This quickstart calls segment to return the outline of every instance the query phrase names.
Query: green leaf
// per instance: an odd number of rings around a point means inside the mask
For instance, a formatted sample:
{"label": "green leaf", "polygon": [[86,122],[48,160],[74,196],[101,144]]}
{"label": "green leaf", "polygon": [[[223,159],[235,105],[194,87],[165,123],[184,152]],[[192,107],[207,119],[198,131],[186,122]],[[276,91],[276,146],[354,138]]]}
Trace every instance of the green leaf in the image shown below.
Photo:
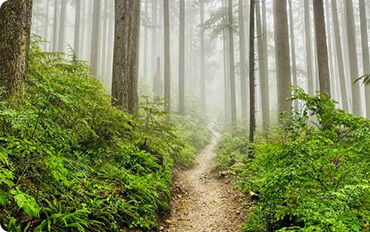
{"label": "green leaf", "polygon": [[8,198],[5,192],[0,189],[0,205],[3,205],[1,206],[6,207],[8,199]]}
{"label": "green leaf", "polygon": [[30,217],[37,217],[39,216],[40,208],[36,201],[33,197],[26,194],[17,189],[18,190],[12,190],[11,192],[14,196],[14,198],[19,208],[23,209],[24,212]]}

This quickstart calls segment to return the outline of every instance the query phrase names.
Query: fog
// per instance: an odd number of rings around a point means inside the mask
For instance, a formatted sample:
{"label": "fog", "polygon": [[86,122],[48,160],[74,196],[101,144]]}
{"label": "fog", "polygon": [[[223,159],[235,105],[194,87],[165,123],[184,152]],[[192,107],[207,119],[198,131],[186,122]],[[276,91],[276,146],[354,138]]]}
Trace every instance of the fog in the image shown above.
{"label": "fog", "polygon": [[[228,24],[226,2],[222,0],[204,0],[204,18],[205,24],[201,25],[200,0],[186,0],[185,7],[185,94],[186,108],[191,109],[199,107],[202,112],[206,112],[210,118],[220,118],[227,122],[231,121],[230,74]],[[49,42],[43,49],[50,51],[68,52],[68,46],[79,47],[76,52],[79,58],[87,61],[91,60],[93,25],[93,1],[82,0],[81,15],[80,21],[76,22],[76,1],[59,0],[34,0],[32,33],[43,36]],[[348,111],[352,113],[353,96],[352,91],[359,91],[359,99],[360,115],[366,116],[366,107],[365,88],[361,84],[354,89],[352,83],[353,77],[350,54],[348,32],[348,17],[352,17],[345,10],[345,0],[337,1],[340,39],[335,37],[333,19],[333,8],[329,1],[325,1],[325,16],[332,98],[338,101],[338,107],[343,108],[343,88],[347,93]],[[258,127],[262,126],[262,106],[269,101],[268,112],[272,122],[277,122],[277,89],[275,36],[273,6],[272,0],[265,0],[265,7],[262,2],[257,3],[265,11],[256,21],[261,20],[262,34],[258,34],[257,28],[254,36],[255,48],[256,111]],[[304,1],[292,0],[292,15],[288,17],[290,38],[286,43],[290,44],[290,55],[295,58],[291,65],[291,82],[309,91],[308,80],[312,79],[313,92],[319,89],[318,55],[316,48],[313,6],[309,4],[309,25],[305,20]],[[164,74],[163,1],[146,0],[141,3],[141,23],[139,73],[139,95],[152,95],[153,82],[157,69],[157,62],[160,61],[160,78],[163,82]],[[114,0],[101,0],[99,23],[99,28],[94,28],[98,31],[97,64],[97,77],[104,85],[108,93],[111,92],[114,31]],[[249,57],[250,26],[249,19],[249,1],[243,1],[245,47],[246,65],[246,76],[241,77],[240,46],[240,29],[238,1],[233,0],[233,8],[234,50],[236,111],[238,120],[247,120],[242,117],[241,86],[241,78],[245,78],[247,91],[246,95],[249,100]],[[171,110],[177,113],[179,102],[179,0],[171,0],[170,5],[171,97],[172,101]],[[366,73],[363,56],[364,43],[361,34],[361,22],[358,1],[353,1],[354,28],[349,28],[355,31],[355,55],[358,61],[356,65],[359,76]],[[338,40],[343,51],[345,86],[340,84],[337,47]],[[261,75],[266,75],[270,98],[264,100],[261,90]],[[266,44],[267,54],[259,54],[258,41],[261,37]],[[202,99],[202,78],[201,72],[202,62],[204,62],[205,98]],[[261,74],[259,66],[264,64],[259,60],[266,60],[267,73]],[[204,61],[202,60],[201,33],[204,27]],[[79,32],[79,41],[75,41],[76,24],[80,23]],[[369,21],[370,5],[366,0],[366,11]],[[64,3],[66,7],[65,17],[61,12]],[[311,44],[307,48],[307,37]],[[307,55],[310,48],[311,58]],[[294,38],[295,47],[291,47]],[[250,107],[248,99],[246,107]],[[308,60],[312,63],[309,67]],[[205,100],[205,106],[201,103]],[[63,43],[62,47],[57,45]]]}

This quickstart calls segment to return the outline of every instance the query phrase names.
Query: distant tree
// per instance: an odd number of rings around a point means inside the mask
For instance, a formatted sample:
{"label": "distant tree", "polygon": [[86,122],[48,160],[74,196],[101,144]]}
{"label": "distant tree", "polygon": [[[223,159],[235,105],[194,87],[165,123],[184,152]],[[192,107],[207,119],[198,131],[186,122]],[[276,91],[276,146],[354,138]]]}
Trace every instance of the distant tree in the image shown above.
{"label": "distant tree", "polygon": [[159,97],[163,96],[163,82],[161,78],[161,64],[160,57],[157,57],[157,68],[156,72],[154,76],[153,88],[153,92],[155,97]]}
{"label": "distant tree", "polygon": [[[262,111],[262,122],[264,131],[267,132],[270,122],[270,112],[269,105],[270,107],[269,98],[269,90],[268,67],[268,60],[267,47],[266,16],[264,11],[265,5],[265,1],[262,2],[257,4],[256,5],[257,31],[258,39],[258,51],[259,57],[258,61],[259,63],[260,85],[261,89]],[[260,3],[262,6],[262,13],[261,10]]]}
{"label": "distant tree", "polygon": [[228,21],[229,31],[229,55],[230,83],[231,104],[231,119],[233,124],[236,124],[237,117],[236,106],[236,98],[235,77],[235,72],[234,51],[234,30],[233,9],[233,2],[234,1],[230,0],[228,2],[228,15],[229,23]]}
{"label": "distant tree", "polygon": [[81,23],[81,0],[76,0],[75,13],[75,26],[74,43],[74,49],[77,55],[80,57],[80,41]]}
{"label": "distant tree", "polygon": [[179,110],[180,114],[184,115],[185,113],[185,0],[181,0],[179,1],[180,5],[179,7],[180,11],[180,23],[179,30],[180,28],[179,35]]}
{"label": "distant tree", "polygon": [[170,74],[171,76],[170,69],[170,17],[169,0],[163,0],[164,18],[164,71],[164,90],[165,110],[166,112],[170,112],[171,106],[171,79]]}
{"label": "distant tree", "polygon": [[[361,29],[362,52],[363,66],[363,74],[370,74],[370,63],[368,39],[367,26],[368,26],[367,22],[367,18],[365,0],[359,0],[360,17]],[[366,112],[367,118],[370,118],[370,88],[369,86],[365,86],[365,90],[366,108]]]}
{"label": "distant tree", "polygon": [[[288,0],[289,10],[289,22],[290,40],[291,58],[291,65],[293,85],[298,87],[297,74],[296,53],[295,50],[295,40],[294,27],[293,8],[292,0]],[[298,102],[299,101],[295,101],[296,107]]]}
{"label": "distant tree", "polygon": [[239,8],[239,39],[240,61],[240,83],[241,87],[240,91],[241,97],[241,103],[242,119],[246,121],[247,115],[247,92],[246,87],[247,89],[246,78],[246,46],[245,32],[244,19],[244,6],[243,1],[245,0],[239,0],[238,4]]}
{"label": "distant tree", "polygon": [[158,42],[158,38],[157,34],[158,30],[158,0],[151,0],[152,4],[151,25],[151,64],[150,75],[152,78],[156,71],[156,61],[158,53],[157,52]]}
{"label": "distant tree", "polygon": [[92,31],[91,40],[91,49],[90,60],[91,64],[90,67],[90,71],[92,75],[97,76],[98,74],[98,70],[99,50],[99,39],[100,21],[101,1],[102,0],[94,0],[93,11]]}
{"label": "distant tree", "polygon": [[57,51],[58,49],[58,29],[59,9],[59,2],[60,1],[56,0],[54,2],[54,9],[53,26],[53,38],[52,43],[53,47],[53,51]]}
{"label": "distant tree", "polygon": [[11,0],[3,3],[0,9],[0,87],[4,88],[5,92],[2,97],[6,98],[10,96],[14,96],[21,95],[23,91],[23,85],[27,75],[28,67],[28,53],[30,41],[32,10],[33,0]]}
{"label": "distant tree", "polygon": [[68,1],[66,0],[61,0],[60,17],[59,24],[59,28],[58,47],[58,51],[63,52],[65,49],[66,43],[65,45],[66,29],[67,13],[67,9]]}
{"label": "distant tree", "polygon": [[306,76],[307,80],[308,92],[311,95],[315,94],[314,93],[314,85],[313,68],[312,59],[313,61],[312,48],[312,42],[311,29],[310,8],[310,0],[304,0],[304,25],[305,31],[304,29],[305,37],[305,45],[306,65]]}
{"label": "distant tree", "polygon": [[205,37],[204,26],[205,16],[204,1],[206,0],[200,0],[200,19],[201,23],[200,32],[200,47],[201,51],[200,58],[201,56],[200,69],[200,80],[201,84],[200,88],[201,102],[203,110],[207,109],[206,108],[206,95],[205,66]]}
{"label": "distant tree", "polygon": [[[358,77],[359,77],[358,64],[357,52],[355,23],[354,19],[353,0],[344,0],[345,6],[346,31],[348,40],[348,46],[347,46],[349,57],[349,64],[350,70],[351,82],[355,82]],[[361,109],[362,103],[360,93],[360,83],[355,83],[352,89],[352,102],[353,114],[358,115],[363,114]]]}
{"label": "distant tree", "polygon": [[277,87],[278,100],[278,112],[280,113],[291,110],[291,103],[287,100],[291,95],[291,91],[288,87],[291,85],[290,64],[290,56],[289,43],[286,41],[289,41],[288,23],[287,10],[287,0],[274,0],[274,13],[275,43],[276,67],[277,81],[278,89]]}
{"label": "distant tree", "polygon": [[249,58],[249,76],[250,98],[250,128],[249,141],[253,143],[254,142],[254,138],[256,127],[256,101],[255,80],[255,49],[254,45],[255,41],[255,0],[250,0],[250,31]]}
{"label": "distant tree", "polygon": [[343,58],[343,51],[341,41],[341,36],[339,25],[338,13],[337,8],[337,0],[331,0],[332,16],[333,26],[334,32],[336,56],[336,60],[338,69],[339,81],[341,96],[342,106],[345,111],[349,112],[348,99],[345,76],[345,69]]}
{"label": "distant tree", "polygon": [[316,41],[316,48],[318,56],[318,62],[319,80],[320,92],[325,94],[331,98],[330,80],[329,69],[328,52],[326,32],[325,21],[324,7],[323,0],[313,0],[314,12],[315,29]]}

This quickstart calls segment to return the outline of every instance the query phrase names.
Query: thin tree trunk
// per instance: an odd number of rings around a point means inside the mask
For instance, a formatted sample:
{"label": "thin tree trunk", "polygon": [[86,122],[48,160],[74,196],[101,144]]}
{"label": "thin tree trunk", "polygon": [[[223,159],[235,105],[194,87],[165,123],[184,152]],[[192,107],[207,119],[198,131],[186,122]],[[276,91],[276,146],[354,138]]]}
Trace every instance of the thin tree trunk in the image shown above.
{"label": "thin tree trunk", "polygon": [[[289,20],[290,39],[291,59],[292,59],[291,63],[292,67],[291,66],[293,83],[294,86],[298,86],[297,75],[296,55],[295,48],[295,43],[294,24],[293,11],[292,0],[288,0],[289,8],[289,16],[290,22]],[[296,109],[298,106],[298,101],[294,101]]]}
{"label": "thin tree trunk", "polygon": [[291,95],[291,91],[288,87],[291,85],[290,66],[290,60],[289,43],[286,42],[289,41],[288,21],[287,12],[287,5],[286,0],[273,0],[274,3],[275,35],[276,65],[277,75],[277,81],[278,89],[277,87],[278,103],[278,112],[280,113],[292,110],[291,109],[291,103],[287,100]]}
{"label": "thin tree trunk", "polygon": [[79,58],[80,56],[80,37],[81,13],[81,0],[76,0],[76,4],[75,23],[75,27],[74,44],[74,48],[75,52]]}
{"label": "thin tree trunk", "polygon": [[171,106],[171,87],[170,66],[170,21],[169,0],[163,0],[164,14],[164,67],[164,92],[165,106],[164,108],[166,112],[170,112]]}
{"label": "thin tree trunk", "polygon": [[100,22],[100,18],[101,0],[94,0],[93,11],[93,16],[91,40],[91,47],[90,60],[91,64],[90,65],[90,72],[93,76],[97,77],[98,73],[98,69],[99,51],[99,38]]}
{"label": "thin tree trunk", "polygon": [[[363,74],[370,74],[370,64],[368,39],[367,28],[367,21],[366,8],[365,1],[363,0],[359,0],[360,17],[361,27],[362,50],[363,66]],[[370,118],[370,86],[365,86],[365,90],[366,108],[366,112],[367,118]]]}
{"label": "thin tree trunk", "polygon": [[180,34],[179,43],[179,108],[180,114],[184,115],[185,113],[185,0],[180,0],[180,31],[179,36]]}
{"label": "thin tree trunk", "polygon": [[[345,8],[347,25],[346,30],[347,28],[348,43],[349,61],[350,67],[351,81],[352,83],[359,77],[358,70],[357,47],[356,42],[356,35],[355,24],[354,19],[353,4],[352,0],[344,0]],[[362,114],[361,106],[362,106],[361,102],[360,89],[360,83],[355,83],[357,84],[353,84],[352,93],[352,100],[353,114],[358,115]]]}
{"label": "thin tree trunk", "polygon": [[201,96],[201,102],[203,110],[206,111],[206,107],[205,80],[205,46],[204,31],[203,27],[204,21],[204,0],[200,0],[200,11],[201,25],[200,29],[201,29],[200,35],[201,45],[201,56],[200,69],[201,75],[200,73],[201,83],[201,88],[200,92]]}
{"label": "thin tree trunk", "polygon": [[230,0],[228,2],[228,9],[229,29],[229,56],[230,80],[230,84],[231,104],[231,119],[233,124],[236,125],[237,116],[236,107],[236,101],[235,76],[234,47],[234,40],[233,35],[234,37],[233,18],[233,2],[234,1]]}
{"label": "thin tree trunk", "polygon": [[28,68],[28,55],[30,40],[32,9],[32,0],[14,0],[10,1],[7,1],[3,3],[0,9],[0,86],[4,88],[5,91],[0,98],[7,98],[11,96],[18,97],[22,96],[23,92],[23,85],[26,79]]}
{"label": "thin tree trunk", "polygon": [[146,80],[149,80],[148,75],[148,60],[149,56],[148,51],[148,40],[149,32],[148,28],[149,12],[149,0],[145,0],[145,20],[144,43],[144,59],[143,66],[144,78],[145,76]]}
{"label": "thin tree trunk", "polygon": [[249,49],[250,47],[249,54],[249,76],[250,98],[250,129],[249,140],[252,144],[254,141],[254,136],[256,128],[256,103],[255,82],[255,63],[254,65],[255,57],[254,51],[255,25],[255,2],[254,0],[250,0],[250,40]]}
{"label": "thin tree trunk", "polygon": [[246,81],[246,60],[245,55],[246,57],[245,45],[246,41],[245,37],[244,18],[244,7],[243,0],[239,0],[239,29],[240,27],[239,33],[239,37],[240,57],[240,70],[241,98],[241,104],[242,116],[242,120],[246,120],[247,116],[247,98],[246,91],[247,93],[246,86],[247,88]]}
{"label": "thin tree trunk", "polygon": [[314,93],[314,79],[313,75],[312,52],[311,48],[312,48],[311,26],[310,14],[309,5],[310,7],[309,0],[304,0],[304,15],[305,35],[305,40],[306,50],[305,48],[306,56],[306,72],[308,87],[308,93],[311,95],[315,94]]}
{"label": "thin tree trunk", "polygon": [[152,78],[156,71],[157,52],[158,42],[157,32],[158,30],[158,21],[157,23],[158,17],[158,0],[152,0],[152,9],[151,30],[152,28],[151,37],[151,71],[150,75]]}
{"label": "thin tree trunk", "polygon": [[108,77],[106,72],[107,62],[107,55],[108,51],[107,47],[108,43],[107,41],[108,39],[108,17],[109,19],[108,10],[109,4],[108,0],[105,0],[104,3],[104,8],[103,21],[104,19],[102,38],[103,36],[101,43],[102,41],[102,53],[101,57],[102,57],[101,67],[101,71],[102,77],[104,78],[105,86],[107,83],[107,79],[110,77]]}
{"label": "thin tree trunk", "polygon": [[[44,24],[45,22],[44,29],[44,37],[46,41],[49,41],[49,11],[50,7],[49,0],[45,0],[45,19]],[[45,52],[46,51],[50,50],[48,49],[49,43],[45,43],[45,47],[44,45]]]}
{"label": "thin tree trunk", "polygon": [[58,51],[63,52],[64,52],[65,48],[65,40],[66,34],[65,36],[65,31],[67,16],[67,9],[68,1],[62,0],[61,3],[60,19],[59,24],[59,30],[58,47]]}
{"label": "thin tree trunk", "polygon": [[337,0],[331,0],[332,14],[332,18],[334,30],[335,45],[338,67],[339,80],[341,92],[341,98],[343,109],[349,113],[348,98],[346,86],[345,74],[343,56],[343,52],[341,42],[339,24],[337,6]]}
{"label": "thin tree trunk", "polygon": [[53,51],[57,51],[58,47],[58,25],[59,25],[58,21],[59,17],[58,14],[59,10],[59,5],[58,0],[55,0],[54,3],[54,10],[53,29],[53,42],[52,40],[53,47]]}
{"label": "thin tree trunk", "polygon": [[261,12],[261,8],[259,4],[265,4],[265,2],[261,2],[256,4],[257,31],[258,39],[258,43],[259,65],[260,81],[261,91],[262,109],[263,131],[267,132],[269,125],[270,121],[269,112],[269,85],[268,87],[269,82],[268,77],[267,56],[268,56],[266,47],[267,45],[267,38],[264,29],[267,25],[263,25],[264,20]]}
{"label": "thin tree trunk", "polygon": [[318,58],[318,65],[319,79],[320,91],[325,94],[329,97],[331,97],[330,80],[329,72],[328,57],[327,40],[326,35],[324,7],[323,0],[313,0],[314,11],[316,42]]}

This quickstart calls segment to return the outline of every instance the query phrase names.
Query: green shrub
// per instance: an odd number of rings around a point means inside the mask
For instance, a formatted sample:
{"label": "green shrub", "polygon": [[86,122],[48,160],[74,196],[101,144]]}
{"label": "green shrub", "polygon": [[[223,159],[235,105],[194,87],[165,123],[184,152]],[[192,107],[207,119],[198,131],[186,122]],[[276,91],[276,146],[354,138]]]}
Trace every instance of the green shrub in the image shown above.
{"label": "green shrub", "polygon": [[[170,188],[174,166],[188,166],[192,163],[194,153],[201,145],[190,139],[192,120],[184,119],[186,126],[167,120],[167,115],[159,110],[157,102],[147,102],[137,116],[133,117],[112,106],[110,97],[105,94],[102,85],[91,76],[85,62],[77,60],[72,52],[67,58],[61,53],[45,53],[40,50],[37,43],[32,43],[30,52],[29,73],[24,98],[16,99],[0,100],[0,224],[9,231],[123,231],[128,228],[152,229],[156,227],[158,214],[166,212],[169,208]],[[203,132],[202,139],[207,139],[207,130],[201,127],[199,122],[198,127]]]}
{"label": "green shrub", "polygon": [[244,165],[235,182],[239,188],[247,192],[252,191],[258,194],[259,199],[254,206],[243,231],[365,231],[370,221],[370,120],[348,114],[341,110],[335,108],[335,102],[322,95],[312,97],[308,95],[301,89],[295,89],[294,99],[300,100],[303,105],[301,110],[285,116],[279,135],[285,139],[260,143],[254,145],[255,158],[244,158]]}

